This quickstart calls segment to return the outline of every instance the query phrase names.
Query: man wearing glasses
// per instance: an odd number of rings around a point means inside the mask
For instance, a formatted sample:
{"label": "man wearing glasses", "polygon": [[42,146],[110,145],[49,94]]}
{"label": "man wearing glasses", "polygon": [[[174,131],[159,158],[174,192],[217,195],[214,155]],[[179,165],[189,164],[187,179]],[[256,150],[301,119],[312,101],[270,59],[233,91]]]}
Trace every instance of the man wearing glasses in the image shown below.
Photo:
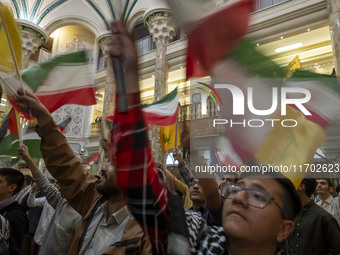
{"label": "man wearing glasses", "polygon": [[[256,174],[243,174],[236,184],[225,184],[222,194],[224,201],[223,213],[222,215],[223,227],[206,227],[202,224],[200,233],[197,236],[198,240],[195,240],[196,246],[196,252],[199,254],[252,254],[271,255],[276,254],[281,250],[280,246],[293,230],[294,226],[293,219],[298,213],[301,207],[301,201],[292,182],[279,173],[270,173],[265,176]],[[191,215],[195,220],[190,219],[190,215],[187,214],[188,220],[197,222],[197,215]]]}

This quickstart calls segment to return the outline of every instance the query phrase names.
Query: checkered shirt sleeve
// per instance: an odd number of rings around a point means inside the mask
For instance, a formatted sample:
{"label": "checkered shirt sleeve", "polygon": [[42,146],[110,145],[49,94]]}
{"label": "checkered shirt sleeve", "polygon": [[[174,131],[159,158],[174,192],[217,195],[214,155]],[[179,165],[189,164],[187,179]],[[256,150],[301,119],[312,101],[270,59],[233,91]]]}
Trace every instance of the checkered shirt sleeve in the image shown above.
{"label": "checkered shirt sleeve", "polygon": [[112,143],[113,147],[111,151],[113,161],[115,165],[117,173],[116,181],[129,205],[130,210],[139,222],[150,239],[153,246],[154,251],[156,250],[158,254],[166,254],[166,243],[169,218],[168,201],[168,194],[157,173],[156,167],[153,161],[148,139],[147,135],[147,131],[141,106],[139,93],[128,94],[129,108],[128,113],[119,113],[116,109],[114,117],[114,128],[112,136]]}

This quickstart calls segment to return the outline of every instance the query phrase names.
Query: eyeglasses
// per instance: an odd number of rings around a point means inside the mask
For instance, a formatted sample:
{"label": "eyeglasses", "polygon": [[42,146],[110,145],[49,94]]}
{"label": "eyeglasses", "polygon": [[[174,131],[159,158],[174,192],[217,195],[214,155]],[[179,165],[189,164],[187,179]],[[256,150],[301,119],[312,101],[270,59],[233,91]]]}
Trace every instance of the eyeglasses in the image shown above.
{"label": "eyeglasses", "polygon": [[246,201],[248,204],[257,208],[264,209],[271,202],[269,201],[273,201],[274,203],[279,209],[284,219],[288,219],[287,215],[286,214],[277,202],[271,195],[264,191],[256,189],[252,189],[244,187],[239,185],[229,184],[224,184],[222,192],[222,197],[225,199],[233,199],[239,192],[243,191],[247,192],[245,194]]}
{"label": "eyeglasses", "polygon": [[192,181],[189,183],[189,187],[194,187],[196,184],[200,185],[199,181],[194,181],[196,180]]}

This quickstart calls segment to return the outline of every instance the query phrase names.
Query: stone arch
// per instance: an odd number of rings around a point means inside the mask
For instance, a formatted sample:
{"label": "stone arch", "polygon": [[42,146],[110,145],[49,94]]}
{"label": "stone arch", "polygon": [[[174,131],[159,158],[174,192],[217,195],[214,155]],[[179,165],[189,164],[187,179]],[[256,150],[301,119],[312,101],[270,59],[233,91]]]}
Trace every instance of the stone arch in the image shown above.
{"label": "stone arch", "polygon": [[48,35],[49,35],[58,28],[70,25],[77,25],[82,26],[88,29],[95,34],[96,38],[102,31],[106,30],[99,27],[93,22],[89,20],[84,19],[80,17],[68,16],[64,16],[54,20],[50,23],[46,25],[45,30]]}
{"label": "stone arch", "polygon": [[129,19],[127,23],[127,27],[129,32],[131,32],[134,28],[137,23],[137,22],[142,21],[143,21],[144,13],[145,15],[145,11],[146,10],[142,9],[132,15]]}

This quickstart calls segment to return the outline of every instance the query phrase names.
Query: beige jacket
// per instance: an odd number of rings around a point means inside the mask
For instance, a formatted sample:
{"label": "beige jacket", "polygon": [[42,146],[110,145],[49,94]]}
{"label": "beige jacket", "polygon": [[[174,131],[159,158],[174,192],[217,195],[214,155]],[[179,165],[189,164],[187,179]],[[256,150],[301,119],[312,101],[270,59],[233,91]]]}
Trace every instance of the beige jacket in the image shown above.
{"label": "beige jacket", "polygon": [[[78,253],[78,244],[86,224],[88,218],[97,201],[101,198],[101,194],[97,193],[96,186],[97,179],[85,171],[79,158],[75,156],[74,152],[69,145],[66,139],[57,126],[52,120],[45,125],[35,129],[41,138],[41,151],[47,168],[52,175],[60,184],[63,197],[65,197],[70,205],[82,216],[82,220],[73,240],[68,255],[74,255]],[[110,246],[103,254],[151,254],[151,245],[137,221],[132,219],[126,227],[121,241],[131,240],[130,241],[119,243],[123,246]]]}

